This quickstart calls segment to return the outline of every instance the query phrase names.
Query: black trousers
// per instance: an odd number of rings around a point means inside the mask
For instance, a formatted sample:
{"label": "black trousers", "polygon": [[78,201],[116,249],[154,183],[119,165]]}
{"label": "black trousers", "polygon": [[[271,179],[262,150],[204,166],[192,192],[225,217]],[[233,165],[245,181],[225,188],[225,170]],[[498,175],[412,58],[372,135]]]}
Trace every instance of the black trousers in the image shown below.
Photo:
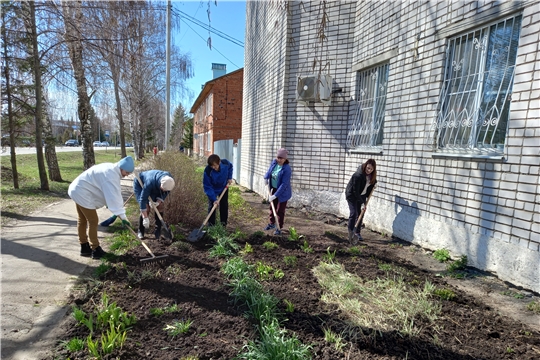
{"label": "black trousers", "polygon": [[[365,195],[361,195],[360,200],[356,201],[351,201],[347,200],[349,208],[350,213],[348,223],[348,230],[353,232],[355,224],[361,211],[361,205],[365,203],[366,201],[367,196]],[[357,232],[360,232],[361,224],[361,222],[358,227]]]}
{"label": "black trousers", "polygon": [[[220,201],[219,204],[220,221],[223,226],[227,226],[228,216],[228,189],[227,189]],[[209,218],[208,223],[211,226],[215,225],[216,221],[216,215],[217,209],[216,209]],[[212,209],[214,205],[214,204],[209,198],[208,201],[208,214]]]}
{"label": "black trousers", "polygon": [[[156,230],[161,230],[162,225],[156,212],[154,212],[155,222]],[[144,236],[145,230],[145,229],[143,225],[143,219],[142,215],[140,215],[139,220],[139,230]],[[163,211],[159,213],[164,217],[164,213]]]}

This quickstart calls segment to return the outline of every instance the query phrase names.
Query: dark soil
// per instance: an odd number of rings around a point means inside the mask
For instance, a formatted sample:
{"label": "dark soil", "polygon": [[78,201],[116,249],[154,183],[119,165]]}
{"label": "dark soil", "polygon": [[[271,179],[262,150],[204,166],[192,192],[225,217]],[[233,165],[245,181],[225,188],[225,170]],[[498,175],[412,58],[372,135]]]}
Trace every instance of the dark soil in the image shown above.
{"label": "dark soil", "polygon": [[[423,254],[424,260],[432,258],[407,243],[391,239],[365,229],[361,255],[353,256],[346,251],[351,247],[346,240],[346,226],[344,220],[330,215],[316,214],[300,209],[287,209],[286,227],[294,226],[305,238],[315,252],[307,254],[301,248],[301,243],[287,240],[287,230],[283,237],[276,237],[267,231],[263,237],[254,233],[266,225],[267,205],[261,204],[261,198],[253,193],[243,193],[252,208],[248,215],[231,214],[230,230],[240,229],[249,236],[238,243],[243,247],[247,240],[253,247],[253,252],[243,257],[249,263],[260,261],[283,270],[285,278],[264,283],[267,291],[280,299],[286,299],[294,304],[294,312],[287,314],[282,301],[281,305],[286,318],[282,326],[296,335],[301,342],[312,346],[311,352],[314,359],[540,359],[540,332],[533,326],[539,317],[525,310],[525,304],[538,296],[525,293],[525,299],[513,299],[513,309],[533,321],[527,324],[505,315],[505,310],[493,306],[494,300],[487,294],[501,291],[486,290],[484,295],[472,294],[453,284],[472,280],[459,280],[438,276],[437,262],[421,267],[416,266],[411,257]],[[245,309],[234,305],[220,267],[225,260],[208,257],[208,251],[214,242],[207,238],[199,242],[173,246],[171,241],[149,239],[147,243],[156,255],[169,254],[162,264],[142,266],[140,260],[149,256],[142,246],[120,257],[128,267],[109,270],[100,280],[89,283],[87,287],[98,287],[100,291],[92,293],[81,291],[73,295],[72,302],[87,312],[92,311],[104,292],[125,311],[136,315],[138,321],[129,333],[123,349],[115,351],[109,359],[183,359],[189,356],[199,359],[232,359],[240,354],[244,344],[259,337],[253,321],[244,316]],[[395,331],[385,332],[375,329],[350,327],[340,312],[320,300],[323,291],[310,270],[322,261],[329,248],[336,251],[336,261],[343,264],[348,271],[368,280],[388,275],[377,266],[382,262],[408,269],[405,281],[421,285],[426,278],[440,288],[452,289],[458,295],[451,301],[441,300],[442,312],[434,325],[422,319],[414,319],[422,328],[421,334],[412,338]],[[79,325],[68,315],[63,325],[66,333],[61,340],[88,337],[88,329]],[[194,321],[188,334],[171,337],[162,329],[168,324],[181,319]],[[342,335],[347,345],[340,351],[325,341],[323,328]],[[166,307],[177,303],[180,312],[151,315],[149,309]],[[70,353],[59,348],[55,354],[74,359],[86,359],[88,353]],[[469,269],[468,276],[475,275],[474,282],[494,277]],[[279,248],[269,252],[261,245],[266,241],[278,242]],[[283,256],[297,256],[297,266],[286,266]],[[144,271],[150,271],[153,277],[143,281]],[[182,233],[186,236],[194,229],[183,229]]]}

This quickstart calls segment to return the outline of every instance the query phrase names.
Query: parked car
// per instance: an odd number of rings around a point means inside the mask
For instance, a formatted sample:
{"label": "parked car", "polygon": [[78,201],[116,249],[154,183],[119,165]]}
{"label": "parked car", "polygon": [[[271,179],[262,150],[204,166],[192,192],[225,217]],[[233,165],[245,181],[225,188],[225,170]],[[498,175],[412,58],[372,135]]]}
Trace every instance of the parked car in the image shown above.
{"label": "parked car", "polygon": [[101,146],[101,142],[99,141],[94,141],[93,143],[93,147],[99,147]]}
{"label": "parked car", "polygon": [[133,146],[132,143],[126,142],[125,145],[125,147],[132,147]]}
{"label": "parked car", "polygon": [[107,147],[110,146],[109,142],[105,141],[103,141],[102,143],[101,141],[101,146],[103,147]]}
{"label": "parked car", "polygon": [[72,139],[65,141],[65,146],[71,146],[75,147],[79,146],[79,144],[78,140]]}

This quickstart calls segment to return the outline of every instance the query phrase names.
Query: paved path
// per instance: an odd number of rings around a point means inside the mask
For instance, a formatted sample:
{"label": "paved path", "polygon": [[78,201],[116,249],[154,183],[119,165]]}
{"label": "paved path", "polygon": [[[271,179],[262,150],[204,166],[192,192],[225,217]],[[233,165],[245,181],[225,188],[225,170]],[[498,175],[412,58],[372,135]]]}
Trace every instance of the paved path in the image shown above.
{"label": "paved path", "polygon": [[[98,266],[100,261],[79,256],[80,247],[78,241],[76,224],[77,218],[75,203],[69,199],[52,204],[31,214],[23,220],[12,221],[1,229],[1,316],[0,320],[1,334],[1,360],[25,360],[42,359],[54,347],[59,323],[71,308],[66,305],[69,293],[77,278],[88,266]],[[127,178],[122,180],[124,200],[128,198],[132,188],[132,180]],[[98,209],[100,222],[112,215],[107,208]],[[100,227],[98,235],[101,241],[104,237],[106,229]]]}

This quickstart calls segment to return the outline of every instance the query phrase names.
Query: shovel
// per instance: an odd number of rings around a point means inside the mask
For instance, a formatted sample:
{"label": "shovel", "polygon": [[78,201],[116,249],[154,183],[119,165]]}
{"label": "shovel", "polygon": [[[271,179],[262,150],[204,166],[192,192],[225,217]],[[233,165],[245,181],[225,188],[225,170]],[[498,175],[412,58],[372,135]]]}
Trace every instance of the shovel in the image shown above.
{"label": "shovel", "polygon": [[375,189],[375,185],[370,194],[366,200],[364,207],[359,215],[354,227],[353,232],[353,243],[356,243],[357,241],[362,239],[357,232],[358,229],[361,224],[364,214],[367,208],[367,205],[369,201],[371,196],[373,193]]}
{"label": "shovel", "polygon": [[[158,256],[154,255],[154,254],[146,244],[144,241],[139,239],[143,246],[148,252],[151,256],[150,258],[146,258],[140,259],[141,262],[146,264],[162,262],[164,258],[168,257],[170,255],[162,255]],[[135,237],[137,238],[137,234],[135,232],[130,226],[126,226]]]}
{"label": "shovel", "polygon": [[[275,208],[273,201],[270,201],[271,208],[275,219],[275,222],[277,230],[281,231],[281,229],[279,225],[279,221]],[[268,192],[269,196],[272,195],[271,190],[270,183],[269,186],[269,190]]]}
{"label": "shovel", "polygon": [[[153,200],[149,197],[148,196],[148,201],[151,207],[157,215],[162,225],[162,229],[163,235],[166,239],[170,240],[174,239],[173,238],[171,231],[168,226],[164,221],[160,213],[154,205]],[[135,175],[142,189],[144,186],[142,182],[139,177],[135,174]],[[158,240],[160,239],[155,239]]]}
{"label": "shovel", "polygon": [[[206,234],[206,232],[202,230],[215,210],[219,204],[215,204],[214,205],[204,221],[200,228],[192,231],[187,238],[188,241],[192,242],[196,242],[202,240]],[[225,188],[222,192],[217,200],[218,203],[221,199],[227,190],[229,186],[228,183]]]}

